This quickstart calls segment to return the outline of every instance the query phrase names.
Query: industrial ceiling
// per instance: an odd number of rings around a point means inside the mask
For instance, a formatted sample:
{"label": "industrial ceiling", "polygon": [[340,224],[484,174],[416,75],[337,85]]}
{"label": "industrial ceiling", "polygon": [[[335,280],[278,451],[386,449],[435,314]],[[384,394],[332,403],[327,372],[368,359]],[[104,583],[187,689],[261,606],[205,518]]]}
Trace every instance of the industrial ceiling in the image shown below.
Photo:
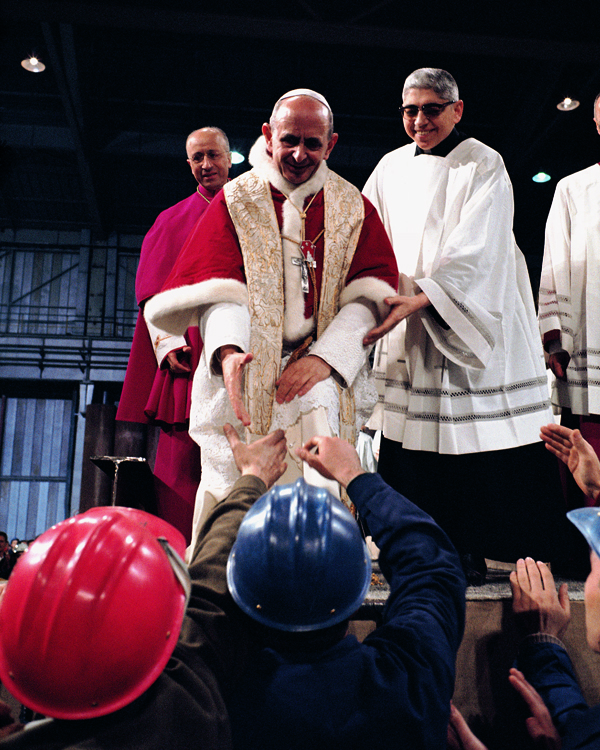
{"label": "industrial ceiling", "polygon": [[[232,147],[246,155],[277,98],[290,88],[311,87],[326,95],[333,109],[339,140],[329,164],[360,188],[381,156],[407,141],[398,113],[403,79],[416,67],[445,67],[456,77],[466,109],[460,128],[498,150],[504,157],[516,191],[516,236],[534,270],[541,258],[544,222],[557,179],[594,162],[600,155],[600,141],[591,118],[593,99],[600,89],[600,52],[596,23],[580,4],[574,11],[566,3],[530,2],[442,3],[435,0],[419,4],[389,0],[316,0],[200,2],[132,2],[4,0],[1,11],[0,228],[89,229],[99,239],[111,232],[144,233],[161,210],[190,194],[195,184],[185,160],[184,141],[191,129],[216,124],[228,133]],[[32,74],[19,62],[33,52],[47,65],[43,73]],[[579,109],[560,113],[555,104],[566,96],[582,101]],[[553,178],[543,185],[532,183],[531,176],[542,169]],[[234,175],[248,168],[246,161],[235,169]]]}

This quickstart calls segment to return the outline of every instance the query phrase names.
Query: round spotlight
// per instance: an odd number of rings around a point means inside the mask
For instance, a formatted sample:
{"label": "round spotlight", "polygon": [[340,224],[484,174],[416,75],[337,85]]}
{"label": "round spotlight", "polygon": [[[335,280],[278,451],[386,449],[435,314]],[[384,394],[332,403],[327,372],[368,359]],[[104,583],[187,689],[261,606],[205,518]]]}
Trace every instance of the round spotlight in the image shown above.
{"label": "round spotlight", "polygon": [[568,97],[564,97],[566,98],[557,104],[557,108],[561,111],[571,111],[577,108],[580,104],[579,100],[575,100]]}
{"label": "round spotlight", "polygon": [[551,176],[544,172],[538,172],[537,174],[532,177],[532,180],[537,183],[543,183],[547,182],[551,180]]}
{"label": "round spotlight", "polygon": [[231,159],[233,164],[239,164],[245,161],[245,157],[240,153],[236,151],[232,151],[231,154]]}
{"label": "round spotlight", "polygon": [[38,73],[44,71],[46,66],[35,56],[32,56],[21,61],[21,64],[23,68],[30,72]]}

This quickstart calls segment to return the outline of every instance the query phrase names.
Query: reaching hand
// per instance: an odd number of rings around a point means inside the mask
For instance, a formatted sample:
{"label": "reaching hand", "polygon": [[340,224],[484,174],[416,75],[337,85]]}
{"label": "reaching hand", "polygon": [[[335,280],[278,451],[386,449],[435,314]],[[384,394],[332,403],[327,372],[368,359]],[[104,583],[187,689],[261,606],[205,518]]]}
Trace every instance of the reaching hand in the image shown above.
{"label": "reaching hand", "polygon": [[487,748],[473,733],[459,710],[451,703],[451,709],[447,735],[447,747],[451,750],[487,750]]}
{"label": "reaching hand", "polygon": [[562,744],[560,736],[552,721],[550,714],[540,695],[519,670],[510,668],[509,681],[526,702],[532,714],[526,721],[527,730],[535,745],[543,750],[560,750]]}
{"label": "reaching hand", "polygon": [[170,370],[175,373],[188,373],[192,371],[189,362],[190,355],[192,350],[190,346],[185,346],[167,353],[166,357],[168,364]]}
{"label": "reaching hand", "polygon": [[570,607],[567,584],[562,584],[557,596],[555,584],[551,572],[543,562],[535,562],[531,557],[517,560],[516,570],[510,573],[510,581],[513,597],[513,612],[518,626],[525,635],[541,632],[561,638],[570,622]]}
{"label": "reaching hand", "polygon": [[397,295],[383,300],[386,304],[392,306],[388,315],[381,325],[370,330],[363,339],[363,346],[369,346],[374,343],[395,327],[400,322],[418,310],[431,304],[428,298],[422,291],[415,296],[407,296]]}
{"label": "reaching hand", "polygon": [[307,355],[289,365],[283,372],[275,384],[277,388],[276,395],[276,400],[278,404],[291,401],[296,395],[301,397],[310,391],[315,384],[327,378],[331,373],[331,366],[318,356],[314,355]]}
{"label": "reaching hand", "polygon": [[243,401],[243,372],[246,365],[252,361],[253,357],[252,353],[247,353],[239,352],[235,347],[225,346],[220,348],[222,370],[224,382],[232,407],[237,418],[241,421],[244,426],[250,426],[251,420],[249,415],[245,408]]}
{"label": "reaching hand", "polygon": [[[365,473],[360,462],[357,452],[351,444],[344,440],[336,437],[315,436],[301,448],[296,449],[297,455],[326,478],[339,482],[343,487],[347,487],[351,480],[360,474]],[[316,453],[311,453],[312,448],[317,448]]]}
{"label": "reaching hand", "polygon": [[579,430],[573,430],[563,426],[552,423],[541,428],[540,437],[545,443],[547,449],[566,464],[578,485],[585,494],[597,501],[600,496],[600,462],[593,448],[582,436]]}
{"label": "reaching hand", "polygon": [[264,481],[268,489],[282,476],[288,466],[284,460],[287,453],[287,443],[283,430],[278,430],[248,445],[242,443],[236,431],[230,424],[225,424],[223,430],[229,442],[237,468],[244,475],[255,475]]}

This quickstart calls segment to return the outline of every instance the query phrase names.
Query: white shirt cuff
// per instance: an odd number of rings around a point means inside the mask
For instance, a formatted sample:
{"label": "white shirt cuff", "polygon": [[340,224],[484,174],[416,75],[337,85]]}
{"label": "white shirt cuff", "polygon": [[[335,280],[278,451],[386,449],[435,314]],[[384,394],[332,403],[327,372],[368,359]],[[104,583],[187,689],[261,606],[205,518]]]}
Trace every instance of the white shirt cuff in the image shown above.
{"label": "white shirt cuff", "polygon": [[351,385],[367,360],[369,348],[363,346],[362,341],[367,332],[377,324],[377,319],[373,304],[364,299],[347,304],[340,310],[322,335],[310,349],[310,354],[319,356],[333,368],[343,380],[343,385],[347,387]]}
{"label": "white shirt cuff", "polygon": [[154,325],[147,320],[145,320],[159,368],[168,353],[174,350],[179,349],[187,345],[187,343],[184,336],[180,336],[172,335]]}
{"label": "white shirt cuff", "polygon": [[221,346],[229,345],[236,346],[243,352],[247,352],[250,347],[250,318],[248,306],[229,302],[212,304],[200,317],[200,330],[203,343],[203,354],[210,374],[221,374],[220,366],[216,366],[214,355]]}

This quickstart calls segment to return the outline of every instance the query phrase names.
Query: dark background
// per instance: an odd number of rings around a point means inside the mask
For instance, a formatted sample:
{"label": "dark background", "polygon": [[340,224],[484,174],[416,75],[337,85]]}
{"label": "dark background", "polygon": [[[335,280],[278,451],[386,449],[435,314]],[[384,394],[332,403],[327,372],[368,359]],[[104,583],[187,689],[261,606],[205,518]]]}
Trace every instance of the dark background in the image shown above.
{"label": "dark background", "polygon": [[[228,133],[232,147],[246,155],[277,98],[290,88],[311,87],[323,93],[331,104],[340,138],[329,162],[334,169],[361,188],[382,154],[407,142],[398,113],[403,80],[413,70],[423,66],[444,67],[456,77],[466,107],[461,129],[498,150],[504,158],[515,188],[517,241],[527,256],[535,286],[542,256],[544,223],[557,180],[598,160],[600,144],[592,119],[592,101],[600,89],[600,46],[597,41],[598,6],[560,2],[415,3],[371,0],[302,0],[210,3],[175,0],[168,2],[56,2],[4,0],[0,14],[1,165],[0,228],[66,230],[89,227],[98,240],[112,232],[144,234],[160,211],[190,194],[196,185],[185,161],[184,139],[193,128],[217,124]],[[19,62],[33,52],[48,66],[43,74],[24,71]],[[565,95],[582,101],[578,110],[562,114],[555,106]],[[530,180],[540,169],[552,175],[552,182],[539,185]],[[247,162],[234,169],[234,175],[248,168]]]}

